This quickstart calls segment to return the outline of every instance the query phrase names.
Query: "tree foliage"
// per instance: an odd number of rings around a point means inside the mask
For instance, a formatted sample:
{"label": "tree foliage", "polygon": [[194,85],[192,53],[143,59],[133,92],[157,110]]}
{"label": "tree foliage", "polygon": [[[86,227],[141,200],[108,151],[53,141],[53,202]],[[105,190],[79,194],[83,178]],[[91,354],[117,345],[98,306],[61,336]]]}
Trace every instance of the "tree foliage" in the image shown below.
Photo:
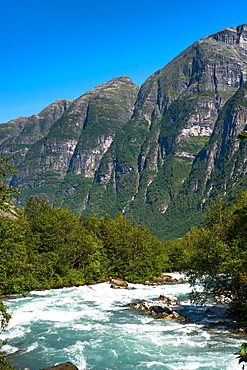
{"label": "tree foliage", "polygon": [[69,209],[53,208],[43,199],[30,198],[25,207],[16,219],[11,219],[4,217],[0,217],[0,294],[18,292],[22,293],[29,290],[51,288],[84,284],[93,281],[104,281],[111,275],[124,278],[130,281],[141,282],[156,277],[166,269],[168,259],[163,242],[159,241],[145,228],[130,221],[122,214],[118,214],[113,218],[106,216],[99,218],[91,215],[88,219],[81,219],[74,215]]}
{"label": "tree foliage", "polygon": [[[195,285],[199,279],[202,284],[204,289],[203,293],[198,293],[194,292],[192,296],[195,301],[201,301],[205,298],[218,296],[222,295],[231,301],[230,308],[232,313],[241,320],[247,320],[247,193],[243,193],[237,205],[230,209],[227,206],[221,199],[217,199],[211,207],[207,209],[204,221],[204,227],[200,228],[194,228],[182,238],[171,242],[167,242],[170,258],[173,263],[173,268],[181,269],[189,271],[190,284]],[[180,257],[175,258],[177,252],[179,252]]]}
{"label": "tree foliage", "polygon": [[[7,312],[7,308],[1,301],[0,303],[0,334],[5,330],[11,317],[11,315]],[[0,369],[5,370],[13,370],[14,368],[15,367],[11,366],[6,358],[6,354],[5,351],[2,351],[2,346],[7,342],[0,339]]]}
{"label": "tree foliage", "polygon": [[105,251],[108,257],[108,268],[111,273],[117,276],[120,276],[128,280],[139,282],[150,279],[162,273],[166,268],[168,264],[168,257],[165,251],[163,242],[159,241],[144,227],[133,223],[120,213],[118,213],[112,220],[108,215],[98,219],[93,216],[83,220],[84,226],[89,230],[95,232],[98,237],[102,240]]}
{"label": "tree foliage", "polygon": [[[237,358],[239,359],[239,364],[243,362],[246,363],[247,361],[247,355],[246,351],[247,347],[247,343],[243,343],[241,346],[241,350],[234,354],[238,356]],[[244,368],[244,364],[242,368],[243,370]]]}
{"label": "tree foliage", "polygon": [[3,179],[7,176],[8,172],[12,173],[19,172],[13,168],[9,162],[7,158],[0,157],[0,210],[7,211],[12,211],[12,208],[10,202],[12,198],[12,194],[15,193],[19,194],[19,190],[11,186],[8,186],[4,185],[4,183]]}

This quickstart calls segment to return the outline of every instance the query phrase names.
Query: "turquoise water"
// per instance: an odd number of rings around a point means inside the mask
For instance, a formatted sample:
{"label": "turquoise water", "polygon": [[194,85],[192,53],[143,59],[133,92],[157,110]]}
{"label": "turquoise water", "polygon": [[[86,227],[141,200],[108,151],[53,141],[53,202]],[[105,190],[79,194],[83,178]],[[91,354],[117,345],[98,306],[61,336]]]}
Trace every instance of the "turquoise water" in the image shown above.
{"label": "turquoise water", "polygon": [[[69,361],[73,363],[81,370],[87,369],[102,370],[155,369],[170,370],[190,370],[201,369],[238,370],[242,369],[233,353],[239,350],[240,346],[244,340],[240,337],[232,334],[223,327],[206,328],[201,322],[201,316],[207,308],[195,308],[190,306],[188,295],[190,289],[188,284],[166,285],[153,287],[130,284],[136,290],[116,289],[111,289],[109,282],[95,285],[35,292],[31,292],[27,297],[15,297],[7,301],[12,317],[8,330],[3,336],[8,339],[8,343],[5,347],[13,364],[20,368],[27,367],[34,370]],[[154,317],[144,316],[138,311],[125,306],[136,299],[149,299],[156,298],[161,294],[179,297],[187,314],[191,315],[196,323],[186,324],[174,321],[158,320]],[[219,308],[215,315],[211,315],[210,320],[220,320],[224,312]],[[207,324],[205,318],[203,324]]]}

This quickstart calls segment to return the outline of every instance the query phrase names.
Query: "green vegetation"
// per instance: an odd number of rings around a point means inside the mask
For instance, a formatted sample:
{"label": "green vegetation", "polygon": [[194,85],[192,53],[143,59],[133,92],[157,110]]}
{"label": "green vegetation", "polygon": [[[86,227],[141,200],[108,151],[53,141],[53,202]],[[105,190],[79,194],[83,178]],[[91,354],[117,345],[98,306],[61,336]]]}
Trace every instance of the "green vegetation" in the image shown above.
{"label": "green vegetation", "polygon": [[7,211],[11,211],[12,209],[10,202],[12,198],[12,193],[17,193],[18,195],[19,191],[18,190],[12,187],[5,186],[3,180],[4,177],[6,177],[8,172],[14,173],[17,172],[10,164],[6,158],[0,158],[0,210]]}
{"label": "green vegetation", "polygon": [[[7,307],[1,302],[0,303],[0,334],[4,331],[7,326],[11,316],[7,311]],[[0,339],[0,366],[1,370],[13,370],[14,368],[15,367],[11,366],[6,358],[6,354],[5,351],[2,351],[2,346],[6,344],[6,341],[4,341]]]}
{"label": "green vegetation", "polygon": [[[234,354],[239,356],[237,357],[239,360],[239,364],[243,362],[245,362],[246,364],[247,360],[247,355],[246,351],[247,347],[247,343],[243,343],[241,346],[241,350]],[[244,368],[244,364],[242,368],[243,370]]]}
{"label": "green vegetation", "polygon": [[247,276],[246,272],[247,264],[247,237],[246,233],[247,219],[247,193],[243,193],[242,197],[238,204],[231,209],[227,208],[221,199],[216,200],[212,207],[207,209],[204,221],[204,227],[200,228],[193,228],[184,237],[167,242],[167,247],[169,251],[170,262],[173,269],[180,270],[189,270],[190,283],[194,286],[199,279],[202,283],[205,290],[201,293],[193,293],[192,298],[197,302],[209,297],[213,297],[222,295],[230,300],[230,312],[241,321],[247,320]]}
{"label": "green vegetation", "polygon": [[188,152],[195,155],[196,154],[202,149],[204,148],[207,143],[209,139],[209,137],[190,136],[190,137],[180,141],[179,146],[178,144],[178,149],[181,150]]}
{"label": "green vegetation", "polygon": [[[13,168],[11,166],[6,158],[0,158],[0,210],[11,212],[13,211],[13,205],[11,205],[12,193],[18,193],[18,190],[12,187],[8,187],[3,184],[3,179],[7,174],[9,172],[13,173],[17,171]],[[0,301],[0,335],[4,331],[7,326],[11,316],[7,311],[7,307]],[[6,353],[2,350],[2,346],[7,342],[0,339],[0,367],[2,370],[13,369],[9,364],[6,358]],[[0,237],[1,242],[0,247],[0,256],[2,251],[2,245],[5,240]],[[5,260],[1,261],[1,266],[5,266],[4,265]],[[0,274],[0,277],[2,274],[2,268]],[[1,226],[0,228],[0,234],[1,232]],[[11,230],[8,231],[11,233]]]}
{"label": "green vegetation", "polygon": [[35,289],[56,288],[66,286],[79,285],[94,281],[104,281],[110,274],[132,281],[141,282],[159,275],[166,269],[168,259],[165,253],[164,244],[151,235],[148,230],[127,220],[123,215],[119,214],[113,219],[107,216],[100,218],[92,216],[87,219],[80,219],[67,209],[53,208],[42,199],[31,198],[27,204],[22,214],[16,220],[0,217],[0,238],[1,242],[0,257],[0,290],[1,294],[26,291]]}

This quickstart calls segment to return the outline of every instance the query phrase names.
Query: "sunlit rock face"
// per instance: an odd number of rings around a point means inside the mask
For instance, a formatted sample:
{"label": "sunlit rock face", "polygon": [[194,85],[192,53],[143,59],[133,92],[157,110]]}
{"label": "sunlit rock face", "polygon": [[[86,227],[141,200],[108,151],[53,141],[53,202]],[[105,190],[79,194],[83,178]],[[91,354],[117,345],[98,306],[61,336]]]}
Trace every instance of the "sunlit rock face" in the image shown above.
{"label": "sunlit rock face", "polygon": [[[201,151],[194,164],[191,178],[194,176],[195,181],[200,189],[204,195],[204,199],[208,197],[212,194],[217,194],[226,195],[234,189],[235,185],[240,184],[247,172],[247,153],[245,143],[235,140],[239,132],[245,130],[247,126],[247,84],[246,82],[226,104],[219,116],[207,147]],[[198,175],[198,170],[203,165],[204,171]],[[191,189],[196,186],[191,182]]]}
{"label": "sunlit rock face", "polygon": [[98,168],[101,160],[103,156],[107,151],[114,139],[114,135],[101,135],[96,138],[94,147],[86,149],[76,149],[73,157],[71,161],[71,171],[76,175],[80,174],[88,178],[94,178],[95,172]]}

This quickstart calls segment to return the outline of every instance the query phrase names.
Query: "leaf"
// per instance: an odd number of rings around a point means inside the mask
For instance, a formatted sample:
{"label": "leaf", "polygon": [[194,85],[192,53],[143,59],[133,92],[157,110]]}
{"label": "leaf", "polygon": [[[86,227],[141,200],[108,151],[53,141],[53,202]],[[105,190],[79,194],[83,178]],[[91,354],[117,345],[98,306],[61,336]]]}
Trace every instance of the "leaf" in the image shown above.
{"label": "leaf", "polygon": [[241,345],[241,350],[238,352],[234,354],[239,356],[237,357],[239,360],[239,364],[243,362],[245,362],[246,364],[247,360],[247,355],[246,351],[247,347],[247,343],[246,342]]}
{"label": "leaf", "polygon": [[243,131],[239,133],[236,139],[236,141],[242,140],[247,138],[247,131]]}

